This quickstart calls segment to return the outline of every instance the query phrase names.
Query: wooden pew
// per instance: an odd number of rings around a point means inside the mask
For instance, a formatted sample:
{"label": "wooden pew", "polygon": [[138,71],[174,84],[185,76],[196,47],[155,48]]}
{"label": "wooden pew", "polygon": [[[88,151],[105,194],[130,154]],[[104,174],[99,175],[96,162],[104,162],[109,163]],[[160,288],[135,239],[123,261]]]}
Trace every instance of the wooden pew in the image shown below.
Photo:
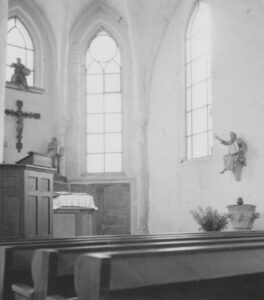
{"label": "wooden pew", "polygon": [[239,236],[244,236],[250,234],[250,236],[264,236],[264,231],[241,232],[237,231],[229,231],[225,232],[196,232],[174,233],[148,234],[142,235],[134,234],[136,235],[101,235],[83,236],[64,238],[37,238],[28,239],[30,238],[24,239],[12,239],[8,240],[0,238],[0,246],[4,245],[8,245],[12,244],[13,245],[17,244],[18,245],[22,244],[43,243],[62,243],[74,241],[91,240],[97,239],[101,240],[110,239],[115,239],[120,240],[124,238],[127,239],[127,238],[131,239],[146,238],[146,239],[159,238],[163,239],[166,237],[170,238],[170,237],[174,238],[176,237],[180,239],[186,239],[186,240],[195,238],[206,239],[211,237],[216,238],[220,238],[224,237],[227,238],[231,238]]}
{"label": "wooden pew", "polygon": [[78,258],[75,267],[75,285],[79,300],[99,300],[103,299],[128,300],[136,299],[145,300],[171,299],[184,300],[198,299],[209,300],[255,300],[264,298],[264,242],[259,242],[248,243],[220,244],[199,246],[177,247],[161,249],[145,249],[102,253],[84,254]]}
{"label": "wooden pew", "polygon": [[[239,237],[248,236],[248,233],[234,232],[219,232],[215,233],[176,233],[145,235],[138,235],[108,236],[93,236],[73,238],[45,239],[18,241],[9,241],[2,242],[2,245],[9,244],[9,247],[0,247],[0,299],[6,299],[5,297],[11,293],[11,284],[15,282],[20,282],[20,278],[26,282],[32,284],[32,279],[30,273],[30,264],[33,253],[35,249],[44,248],[68,247],[76,245],[86,245],[120,243],[133,243],[141,240],[145,243],[155,240],[165,241],[182,240],[191,240],[197,238],[204,239],[213,238],[215,239],[225,237],[226,239],[234,237]],[[250,233],[250,237],[260,237],[264,236],[264,232],[260,231]],[[23,252],[23,247],[26,247]]]}
{"label": "wooden pew", "polygon": [[[10,297],[11,289],[11,283],[23,281],[32,284],[32,281],[30,271],[30,264],[34,250],[42,248],[70,247],[74,246],[91,245],[102,245],[116,243],[122,244],[125,243],[133,243],[141,241],[145,243],[152,242],[153,240],[166,241],[181,240],[183,241],[192,240],[196,238],[205,239],[226,237],[227,238],[246,236],[244,234],[233,232],[220,233],[212,234],[214,233],[202,233],[172,234],[137,235],[109,236],[90,236],[81,238],[51,239],[44,239],[32,240],[3,242],[4,245],[9,245],[6,247],[0,247],[0,299],[6,299],[6,297]],[[260,237],[264,236],[264,232],[252,232],[252,237]],[[32,293],[29,289],[28,294]]]}
{"label": "wooden pew", "polygon": [[[64,292],[70,296],[74,296],[73,279],[73,275],[74,263],[79,256],[84,253],[91,253],[107,251],[141,249],[155,249],[176,247],[199,246],[203,245],[238,244],[257,242],[264,242],[263,237],[250,236],[250,234],[243,237],[239,236],[231,238],[216,238],[184,240],[165,241],[155,240],[157,241],[148,242],[138,241],[137,243],[113,244],[88,246],[68,247],[53,249],[40,249],[35,252],[32,261],[32,272],[34,287],[30,288],[32,297],[33,293],[36,299],[46,299],[46,295],[58,294],[62,294],[65,286],[67,286],[68,290]],[[19,296],[26,295],[29,288],[28,286],[19,284],[13,285],[13,290],[16,294],[19,300]],[[30,299],[29,297],[25,299]]]}

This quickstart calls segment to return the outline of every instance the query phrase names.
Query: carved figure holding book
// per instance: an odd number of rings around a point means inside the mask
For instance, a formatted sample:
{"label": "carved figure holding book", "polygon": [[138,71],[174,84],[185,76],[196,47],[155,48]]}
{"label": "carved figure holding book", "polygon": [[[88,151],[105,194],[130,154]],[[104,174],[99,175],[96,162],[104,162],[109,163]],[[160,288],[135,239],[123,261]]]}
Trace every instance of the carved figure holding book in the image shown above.
{"label": "carved figure holding book", "polygon": [[28,88],[27,80],[26,76],[30,75],[30,70],[21,63],[21,58],[17,58],[17,62],[11,64],[11,67],[14,68],[14,74],[12,75],[11,82],[13,82],[13,83],[21,88],[26,89]]}

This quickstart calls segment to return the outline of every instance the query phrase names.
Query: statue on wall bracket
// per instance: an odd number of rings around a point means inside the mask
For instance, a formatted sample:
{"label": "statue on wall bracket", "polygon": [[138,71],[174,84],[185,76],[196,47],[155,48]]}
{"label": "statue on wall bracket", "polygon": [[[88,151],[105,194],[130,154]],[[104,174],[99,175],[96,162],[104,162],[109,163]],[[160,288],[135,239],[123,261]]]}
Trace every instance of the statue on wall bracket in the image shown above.
{"label": "statue on wall bracket", "polygon": [[11,79],[11,82],[20,88],[26,90],[24,89],[28,89],[27,79],[26,76],[29,76],[31,72],[26,66],[21,63],[21,58],[18,57],[16,61],[16,63],[12,63],[10,67],[15,69]]}
{"label": "statue on wall bracket", "polygon": [[228,146],[228,153],[223,156],[224,167],[220,174],[224,174],[226,171],[230,171],[234,174],[236,181],[240,181],[241,179],[241,175],[243,167],[246,166],[246,159],[245,155],[247,151],[247,145],[243,139],[237,137],[237,134],[234,132],[230,132],[230,139],[228,140],[224,140],[219,137],[220,136],[215,135],[215,139],[219,140],[221,144]]}
{"label": "statue on wall bracket", "polygon": [[52,137],[52,138],[48,145],[48,151],[46,155],[52,159],[52,167],[57,169],[57,174],[61,175],[61,161],[62,157],[64,154],[64,147],[62,147],[60,146],[56,137]]}

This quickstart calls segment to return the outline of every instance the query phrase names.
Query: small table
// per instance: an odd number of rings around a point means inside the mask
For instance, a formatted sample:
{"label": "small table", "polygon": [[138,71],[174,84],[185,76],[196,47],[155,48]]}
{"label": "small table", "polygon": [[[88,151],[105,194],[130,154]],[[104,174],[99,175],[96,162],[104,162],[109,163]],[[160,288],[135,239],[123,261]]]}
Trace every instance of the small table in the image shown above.
{"label": "small table", "polygon": [[87,194],[79,193],[65,193],[59,193],[58,192],[59,196],[53,199],[53,231],[54,237],[70,237],[79,236],[94,235],[96,232],[96,213],[97,208],[94,204],[93,197]]}

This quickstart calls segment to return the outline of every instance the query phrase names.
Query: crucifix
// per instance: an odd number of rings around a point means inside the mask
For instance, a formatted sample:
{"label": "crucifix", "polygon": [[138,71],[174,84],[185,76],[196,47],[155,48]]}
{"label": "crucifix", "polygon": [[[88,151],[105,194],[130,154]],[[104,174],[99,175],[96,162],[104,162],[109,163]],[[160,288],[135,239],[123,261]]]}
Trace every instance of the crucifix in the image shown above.
{"label": "crucifix", "polygon": [[24,120],[25,118],[29,118],[40,119],[40,114],[38,113],[34,113],[24,112],[22,111],[23,101],[19,100],[16,101],[17,109],[18,110],[12,110],[6,109],[5,112],[8,115],[14,116],[17,120],[16,121],[17,126],[16,127],[17,134],[16,137],[17,138],[16,149],[19,151],[17,152],[21,152],[23,145],[21,141],[23,136],[22,135],[24,124]]}

